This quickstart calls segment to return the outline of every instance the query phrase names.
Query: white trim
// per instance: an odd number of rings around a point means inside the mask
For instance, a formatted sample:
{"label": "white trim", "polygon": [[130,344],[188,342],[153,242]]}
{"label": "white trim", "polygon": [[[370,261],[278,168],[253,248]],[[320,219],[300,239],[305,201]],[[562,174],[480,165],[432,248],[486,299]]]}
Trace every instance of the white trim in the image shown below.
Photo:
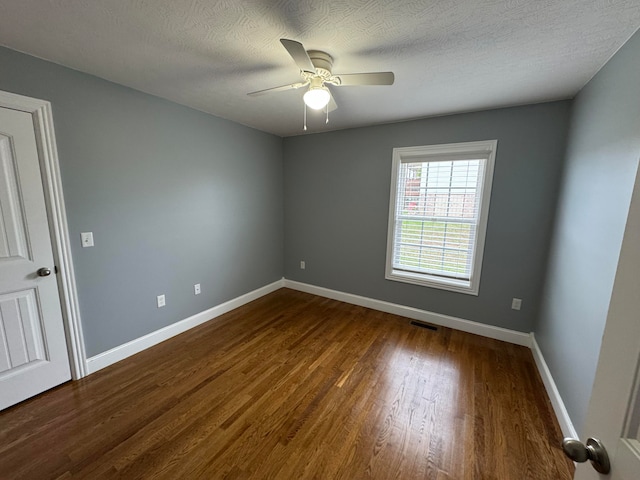
{"label": "white trim", "polygon": [[[478,296],[487,225],[497,145],[497,140],[480,141],[459,143],[393,148],[392,163],[385,271],[385,279],[419,285]],[[448,279],[426,273],[414,272],[409,272],[393,269],[393,259],[396,234],[396,216],[398,177],[401,163],[437,161],[443,159],[485,159],[485,165],[482,171],[482,177],[479,181],[480,202],[475,234],[472,264],[470,268],[470,280],[464,280]]]}
{"label": "white trim", "polygon": [[270,284],[141,337],[90,358],[86,362],[87,375],[95,372],[215,318],[283,287],[316,295],[417,320],[527,347],[531,349],[534,360],[541,377],[564,436],[578,438],[577,434],[550,372],[533,334],[525,333],[410,307],[316,286],[283,278]]}
{"label": "white trim", "polygon": [[199,313],[136,339],[89,358],[86,363],[87,372],[90,374],[140,352],[157,344],[226,313],[283,287],[284,279],[277,281]]}
{"label": "white trim", "polygon": [[534,359],[550,400],[559,423],[564,437],[579,438],[553,378],[540,349],[535,339],[534,333],[531,333],[531,348]]}
{"label": "white trim", "polygon": [[86,376],[85,361],[86,357],[80,315],[68,230],[53,121],[51,106],[50,102],[2,91],[0,91],[0,106],[31,114],[33,118],[34,128],[38,150],[45,197],[54,257],[59,271],[57,276],[71,368],[73,378],[78,379]]}
{"label": "white trim", "polygon": [[284,279],[284,286],[288,288],[369,308],[376,310],[399,315],[433,324],[487,337],[523,346],[530,347],[530,334],[480,323],[459,318],[410,307],[338,291],[290,280]]}
{"label": "white trim", "polygon": [[578,438],[577,434],[550,372],[533,334],[524,333],[410,307],[285,279],[284,278],[270,284],[158,330],[90,358],[86,361],[86,372],[90,374],[124,359],[215,318],[265,295],[284,287],[348,303],[413,319],[527,347],[532,350],[532,354],[564,436]]}

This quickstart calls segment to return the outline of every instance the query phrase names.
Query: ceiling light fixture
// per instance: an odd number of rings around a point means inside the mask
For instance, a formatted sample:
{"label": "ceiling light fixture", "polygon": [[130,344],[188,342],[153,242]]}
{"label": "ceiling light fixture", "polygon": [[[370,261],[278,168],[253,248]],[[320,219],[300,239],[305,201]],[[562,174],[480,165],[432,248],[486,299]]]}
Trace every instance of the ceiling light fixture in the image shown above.
{"label": "ceiling light fixture", "polygon": [[318,111],[328,105],[331,97],[329,90],[324,84],[323,78],[319,76],[311,77],[309,89],[303,96],[304,103],[310,108]]}
{"label": "ceiling light fixture", "polygon": [[316,87],[311,86],[308,91],[304,94],[303,99],[306,105],[310,108],[315,110],[319,110],[325,107],[329,103],[330,99],[330,93],[327,87],[322,86]]}

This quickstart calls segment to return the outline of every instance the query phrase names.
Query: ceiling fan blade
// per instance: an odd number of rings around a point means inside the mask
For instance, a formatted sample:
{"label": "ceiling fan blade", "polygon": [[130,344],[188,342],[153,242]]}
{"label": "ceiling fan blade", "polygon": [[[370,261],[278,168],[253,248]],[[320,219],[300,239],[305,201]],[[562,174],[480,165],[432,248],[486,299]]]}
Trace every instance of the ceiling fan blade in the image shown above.
{"label": "ceiling fan blade", "polygon": [[280,39],[282,44],[291,56],[299,68],[303,71],[314,73],[316,73],[316,69],[312,62],[303,45],[299,42],[291,40],[285,39]]}
{"label": "ceiling fan blade", "polygon": [[340,80],[340,86],[376,85],[393,85],[395,76],[393,72],[373,72],[367,73],[346,74],[336,75]]}
{"label": "ceiling fan blade", "polygon": [[336,103],[334,98],[333,95],[331,95],[330,100],[328,104],[328,112],[331,112],[337,109],[338,107],[337,103]]}
{"label": "ceiling fan blade", "polygon": [[267,93],[282,91],[293,89],[297,89],[306,86],[309,82],[299,82],[296,83],[275,87],[262,90],[248,93],[247,95],[252,96],[258,96]]}

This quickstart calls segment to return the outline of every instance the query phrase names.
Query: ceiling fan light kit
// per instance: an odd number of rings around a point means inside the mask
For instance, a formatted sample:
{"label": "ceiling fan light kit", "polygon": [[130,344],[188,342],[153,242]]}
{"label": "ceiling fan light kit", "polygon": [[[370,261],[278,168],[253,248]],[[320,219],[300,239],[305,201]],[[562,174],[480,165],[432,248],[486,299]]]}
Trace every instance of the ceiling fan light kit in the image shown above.
{"label": "ceiling fan light kit", "polygon": [[323,85],[319,78],[313,78],[308,91],[303,96],[303,100],[308,107],[315,110],[319,110],[328,105],[331,95],[327,87]]}
{"label": "ceiling fan light kit", "polygon": [[305,107],[304,130],[306,130],[306,106],[315,110],[326,108],[327,120],[328,124],[328,112],[338,108],[327,85],[338,86],[383,85],[392,85],[394,81],[394,72],[374,72],[339,75],[332,75],[332,69],[333,59],[328,53],[316,50],[307,51],[301,43],[293,40],[281,39],[281,42],[299,68],[303,82],[295,83],[249,93],[250,96],[255,96],[270,92],[309,87],[303,96]]}

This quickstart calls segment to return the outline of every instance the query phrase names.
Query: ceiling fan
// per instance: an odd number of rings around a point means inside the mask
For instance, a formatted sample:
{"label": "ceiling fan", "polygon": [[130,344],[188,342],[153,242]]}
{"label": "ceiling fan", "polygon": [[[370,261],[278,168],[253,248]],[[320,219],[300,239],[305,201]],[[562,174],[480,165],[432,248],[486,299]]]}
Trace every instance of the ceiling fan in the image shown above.
{"label": "ceiling fan", "polygon": [[338,86],[387,85],[392,85],[394,81],[394,72],[377,72],[346,74],[332,74],[332,68],[333,58],[326,52],[315,50],[307,51],[301,43],[293,40],[281,39],[280,41],[299,68],[302,81],[294,83],[252,92],[247,95],[255,96],[267,93],[309,87],[303,98],[305,105],[315,110],[319,110],[327,107],[327,113],[338,108],[327,85]]}

